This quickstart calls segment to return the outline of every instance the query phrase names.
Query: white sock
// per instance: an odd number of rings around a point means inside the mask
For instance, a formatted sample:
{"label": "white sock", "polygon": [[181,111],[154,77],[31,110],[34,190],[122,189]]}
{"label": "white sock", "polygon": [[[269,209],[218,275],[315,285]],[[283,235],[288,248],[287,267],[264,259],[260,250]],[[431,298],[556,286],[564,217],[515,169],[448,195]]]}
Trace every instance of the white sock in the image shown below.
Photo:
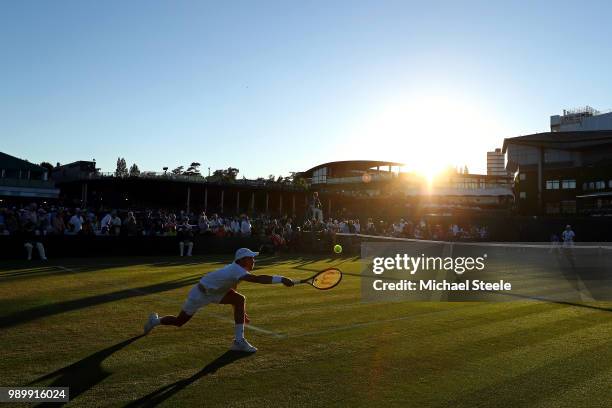
{"label": "white sock", "polygon": [[244,339],[244,324],[236,324],[235,327],[235,340],[240,340]]}
{"label": "white sock", "polygon": [[187,256],[192,256],[193,243],[190,242],[187,247],[188,248],[187,251]]}
{"label": "white sock", "polygon": [[37,243],[36,246],[39,253],[39,255],[42,260],[46,260],[46,257],[44,247],[42,243]]}
{"label": "white sock", "polygon": [[184,252],[184,243],[182,242],[179,243],[180,252],[180,256],[183,256]]}

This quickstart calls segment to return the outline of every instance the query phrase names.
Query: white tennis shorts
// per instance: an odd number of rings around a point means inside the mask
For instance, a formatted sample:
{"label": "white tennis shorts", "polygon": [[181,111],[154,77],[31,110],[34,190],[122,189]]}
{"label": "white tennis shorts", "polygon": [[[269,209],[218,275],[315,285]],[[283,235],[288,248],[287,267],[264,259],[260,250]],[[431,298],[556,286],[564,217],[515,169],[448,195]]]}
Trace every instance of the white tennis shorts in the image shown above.
{"label": "white tennis shorts", "polygon": [[197,284],[192,287],[189,293],[187,299],[183,305],[182,310],[189,315],[193,315],[201,308],[211,303],[219,303],[226,293],[204,293],[199,289]]}

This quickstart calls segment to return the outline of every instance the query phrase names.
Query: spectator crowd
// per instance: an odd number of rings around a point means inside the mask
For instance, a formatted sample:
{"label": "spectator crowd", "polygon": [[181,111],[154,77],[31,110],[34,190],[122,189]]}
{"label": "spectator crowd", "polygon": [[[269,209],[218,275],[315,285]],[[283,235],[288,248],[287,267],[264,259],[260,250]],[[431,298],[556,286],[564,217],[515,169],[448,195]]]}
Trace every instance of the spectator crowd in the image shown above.
{"label": "spectator crowd", "polygon": [[222,237],[260,237],[274,251],[296,248],[302,232],[313,232],[319,235],[331,237],[338,233],[357,234],[439,240],[467,240],[486,241],[489,237],[487,227],[469,224],[463,225],[454,224],[444,225],[423,219],[419,220],[401,219],[391,222],[369,218],[363,224],[358,218],[341,216],[336,219],[329,218],[325,221],[320,214],[297,221],[291,216],[277,217],[261,214],[251,217],[245,214],[234,216],[159,209],[148,209],[118,210],[104,209],[96,211],[90,208],[68,208],[57,206],[40,205],[33,203],[23,207],[0,208],[0,236],[22,236],[30,259],[33,247],[38,247],[40,256],[44,259],[42,244],[47,236],[75,235],[80,236],[134,236],[177,237],[180,244],[180,254],[191,255],[194,237],[200,235]]}

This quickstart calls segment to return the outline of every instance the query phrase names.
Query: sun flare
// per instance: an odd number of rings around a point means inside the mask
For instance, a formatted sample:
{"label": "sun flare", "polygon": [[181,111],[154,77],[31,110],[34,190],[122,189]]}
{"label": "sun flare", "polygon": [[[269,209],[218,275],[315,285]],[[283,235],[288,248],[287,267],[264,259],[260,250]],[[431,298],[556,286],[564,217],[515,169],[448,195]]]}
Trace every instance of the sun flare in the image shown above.
{"label": "sun flare", "polygon": [[418,173],[430,181],[450,167],[465,166],[483,167],[486,162],[486,151],[482,147],[490,137],[498,131],[491,114],[474,102],[462,95],[452,95],[433,94],[429,95],[412,95],[401,100],[391,101],[370,117],[359,131],[362,143],[358,144],[355,150],[366,145],[368,157],[405,163],[404,171]]}

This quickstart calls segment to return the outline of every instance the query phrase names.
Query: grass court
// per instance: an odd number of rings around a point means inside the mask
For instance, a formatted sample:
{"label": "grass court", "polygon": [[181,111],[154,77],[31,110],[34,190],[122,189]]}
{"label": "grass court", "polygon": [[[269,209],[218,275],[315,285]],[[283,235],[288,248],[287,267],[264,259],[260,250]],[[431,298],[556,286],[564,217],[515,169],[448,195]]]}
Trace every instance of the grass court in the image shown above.
{"label": "grass court", "polygon": [[[0,271],[0,386],[69,386],[72,406],[168,406],[244,407],[257,406],[546,407],[609,407],[612,395],[612,303],[567,304],[538,301],[519,301],[503,303],[435,302],[362,303],[359,277],[349,275],[331,291],[318,291],[307,285],[291,288],[280,285],[240,284],[239,291],[245,295],[252,327],[246,329],[246,338],[260,350],[249,356],[228,352],[234,334],[231,306],[209,305],[182,328],[157,327],[146,337],[141,336],[143,325],[151,310],[163,314],[177,314],[189,289],[202,275],[231,261],[228,255],[189,258],[164,257],[77,259],[2,263]],[[361,266],[358,258],[302,256],[259,257],[254,273],[278,274],[301,279],[329,266],[338,266],[346,273],[359,274]]]}

